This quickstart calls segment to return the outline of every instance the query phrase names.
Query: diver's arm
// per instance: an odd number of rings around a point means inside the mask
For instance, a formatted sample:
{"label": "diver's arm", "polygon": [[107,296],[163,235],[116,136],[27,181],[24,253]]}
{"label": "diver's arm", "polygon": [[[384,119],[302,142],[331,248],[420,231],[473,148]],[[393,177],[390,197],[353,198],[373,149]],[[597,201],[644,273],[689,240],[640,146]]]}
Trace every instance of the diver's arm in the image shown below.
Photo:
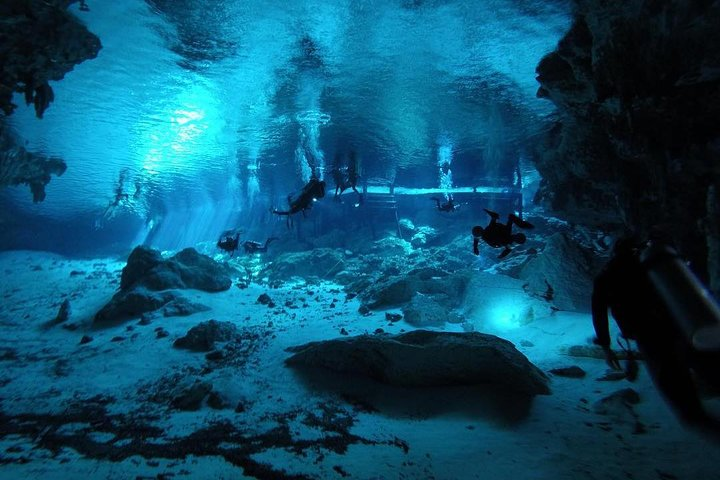
{"label": "diver's arm", "polygon": [[479,250],[478,245],[479,247],[479,242],[480,238],[478,237],[474,237],[473,244],[473,252],[475,255],[479,255]]}

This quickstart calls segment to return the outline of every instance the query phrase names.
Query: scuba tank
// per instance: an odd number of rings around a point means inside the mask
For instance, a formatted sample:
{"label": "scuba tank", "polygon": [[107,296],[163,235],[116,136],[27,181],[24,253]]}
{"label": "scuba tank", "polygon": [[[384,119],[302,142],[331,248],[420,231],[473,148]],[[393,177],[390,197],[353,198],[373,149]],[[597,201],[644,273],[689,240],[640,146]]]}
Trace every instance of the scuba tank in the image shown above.
{"label": "scuba tank", "polygon": [[687,343],[696,351],[705,353],[720,352],[720,308],[716,301],[675,250],[668,245],[651,243],[640,252],[641,265],[645,268],[651,283]]}

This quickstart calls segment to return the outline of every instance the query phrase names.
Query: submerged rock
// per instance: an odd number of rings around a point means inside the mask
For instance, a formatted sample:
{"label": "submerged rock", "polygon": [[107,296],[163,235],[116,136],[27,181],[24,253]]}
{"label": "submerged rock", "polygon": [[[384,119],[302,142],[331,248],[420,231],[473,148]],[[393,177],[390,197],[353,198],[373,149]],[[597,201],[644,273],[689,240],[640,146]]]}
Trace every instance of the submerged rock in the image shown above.
{"label": "submerged rock", "polygon": [[71,305],[68,299],[65,299],[62,303],[56,316],[53,323],[60,323],[64,322],[68,320],[71,314]]}
{"label": "submerged rock", "polygon": [[578,366],[571,366],[567,367],[564,367],[552,369],[550,371],[553,375],[570,378],[585,378],[586,374],[585,370]]}
{"label": "submerged rock", "polygon": [[193,249],[189,248],[166,260],[161,257],[159,251],[137,246],[129,256],[127,265],[123,269],[121,279],[120,290],[95,316],[94,321],[100,323],[127,320],[164,307],[164,316],[183,316],[210,309],[204,305],[193,303],[172,289],[196,289],[211,292],[216,292],[229,289],[232,283],[230,276],[232,268],[226,265],[217,263],[209,257],[200,254]]}
{"label": "submerged rock", "polygon": [[560,310],[571,311],[589,311],[593,280],[592,273],[593,267],[578,246],[573,243],[568,237],[560,233],[555,233],[548,238],[542,253],[531,259],[520,271],[519,277],[527,283],[525,287],[528,292],[549,302]]}
{"label": "submerged rock", "polygon": [[445,306],[447,299],[442,303],[437,302],[437,296],[427,295],[420,293],[414,295],[409,304],[402,308],[403,314],[406,322],[416,327],[442,326],[449,320],[449,309]]}
{"label": "submerged rock", "polygon": [[201,323],[190,329],[185,336],[178,339],[174,342],[173,346],[177,348],[181,348],[199,352],[211,352],[215,347],[215,342],[225,342],[233,340],[240,336],[238,329],[232,322],[221,322],[214,320],[210,320]]}
{"label": "submerged rock", "polygon": [[495,336],[479,333],[455,333],[419,330],[403,334],[375,336],[365,335],[311,343],[286,349],[294,354],[286,360],[287,365],[321,367],[337,372],[359,374],[392,385],[415,387],[491,384],[516,392],[531,395],[550,393],[547,377],[508,341]]}
{"label": "submerged rock", "polygon": [[223,291],[229,289],[232,283],[230,276],[232,269],[225,264],[221,264],[191,248],[185,249],[165,261],[158,251],[141,246],[135,248],[128,259],[127,265],[123,268],[120,289],[126,290],[132,287],[143,286],[152,291],[157,291],[171,289],[196,289],[211,292]]}

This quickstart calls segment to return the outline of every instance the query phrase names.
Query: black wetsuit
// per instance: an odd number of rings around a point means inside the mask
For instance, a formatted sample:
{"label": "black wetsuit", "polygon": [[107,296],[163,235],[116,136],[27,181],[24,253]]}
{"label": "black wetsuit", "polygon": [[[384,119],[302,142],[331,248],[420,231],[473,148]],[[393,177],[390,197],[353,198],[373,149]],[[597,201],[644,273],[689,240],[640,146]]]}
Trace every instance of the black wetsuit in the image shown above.
{"label": "black wetsuit", "polygon": [[239,241],[239,233],[237,233],[234,238],[230,235],[226,235],[220,239],[217,243],[217,247],[231,254],[231,258],[233,256],[235,251],[238,249]]}
{"label": "black wetsuit", "polygon": [[690,370],[696,360],[700,358],[689,346],[652,284],[646,268],[640,261],[638,250],[618,251],[595,279],[592,297],[592,309],[593,325],[597,336],[596,343],[608,352],[611,345],[608,318],[609,308],[624,338],[635,340],[656,386],[683,420],[696,424],[708,423],[708,417],[699,398]]}
{"label": "black wetsuit", "polygon": [[271,237],[266,240],[264,244],[254,241],[246,241],[243,243],[243,247],[246,253],[254,253],[267,252],[268,246],[272,241],[277,238]]}
{"label": "black wetsuit", "polygon": [[521,228],[528,229],[533,228],[533,225],[523,220],[519,217],[513,214],[509,214],[507,224],[498,223],[499,214],[486,209],[485,210],[491,217],[490,223],[484,228],[480,226],[473,227],[472,232],[474,238],[473,243],[473,251],[475,255],[479,255],[479,242],[481,239],[490,246],[494,248],[505,247],[498,258],[503,258],[509,254],[513,243],[524,243],[526,237],[522,234],[512,235],[512,225],[515,224]]}

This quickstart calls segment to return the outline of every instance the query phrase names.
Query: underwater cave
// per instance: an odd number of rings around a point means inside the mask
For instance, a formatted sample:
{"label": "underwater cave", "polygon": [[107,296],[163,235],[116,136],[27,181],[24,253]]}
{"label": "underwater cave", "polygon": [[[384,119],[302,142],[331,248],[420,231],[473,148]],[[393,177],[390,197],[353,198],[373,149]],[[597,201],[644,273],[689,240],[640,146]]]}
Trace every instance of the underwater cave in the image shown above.
{"label": "underwater cave", "polygon": [[0,320],[0,479],[53,479],[459,479],[720,479],[720,227],[720,0],[224,0],[3,0],[0,10]]}

